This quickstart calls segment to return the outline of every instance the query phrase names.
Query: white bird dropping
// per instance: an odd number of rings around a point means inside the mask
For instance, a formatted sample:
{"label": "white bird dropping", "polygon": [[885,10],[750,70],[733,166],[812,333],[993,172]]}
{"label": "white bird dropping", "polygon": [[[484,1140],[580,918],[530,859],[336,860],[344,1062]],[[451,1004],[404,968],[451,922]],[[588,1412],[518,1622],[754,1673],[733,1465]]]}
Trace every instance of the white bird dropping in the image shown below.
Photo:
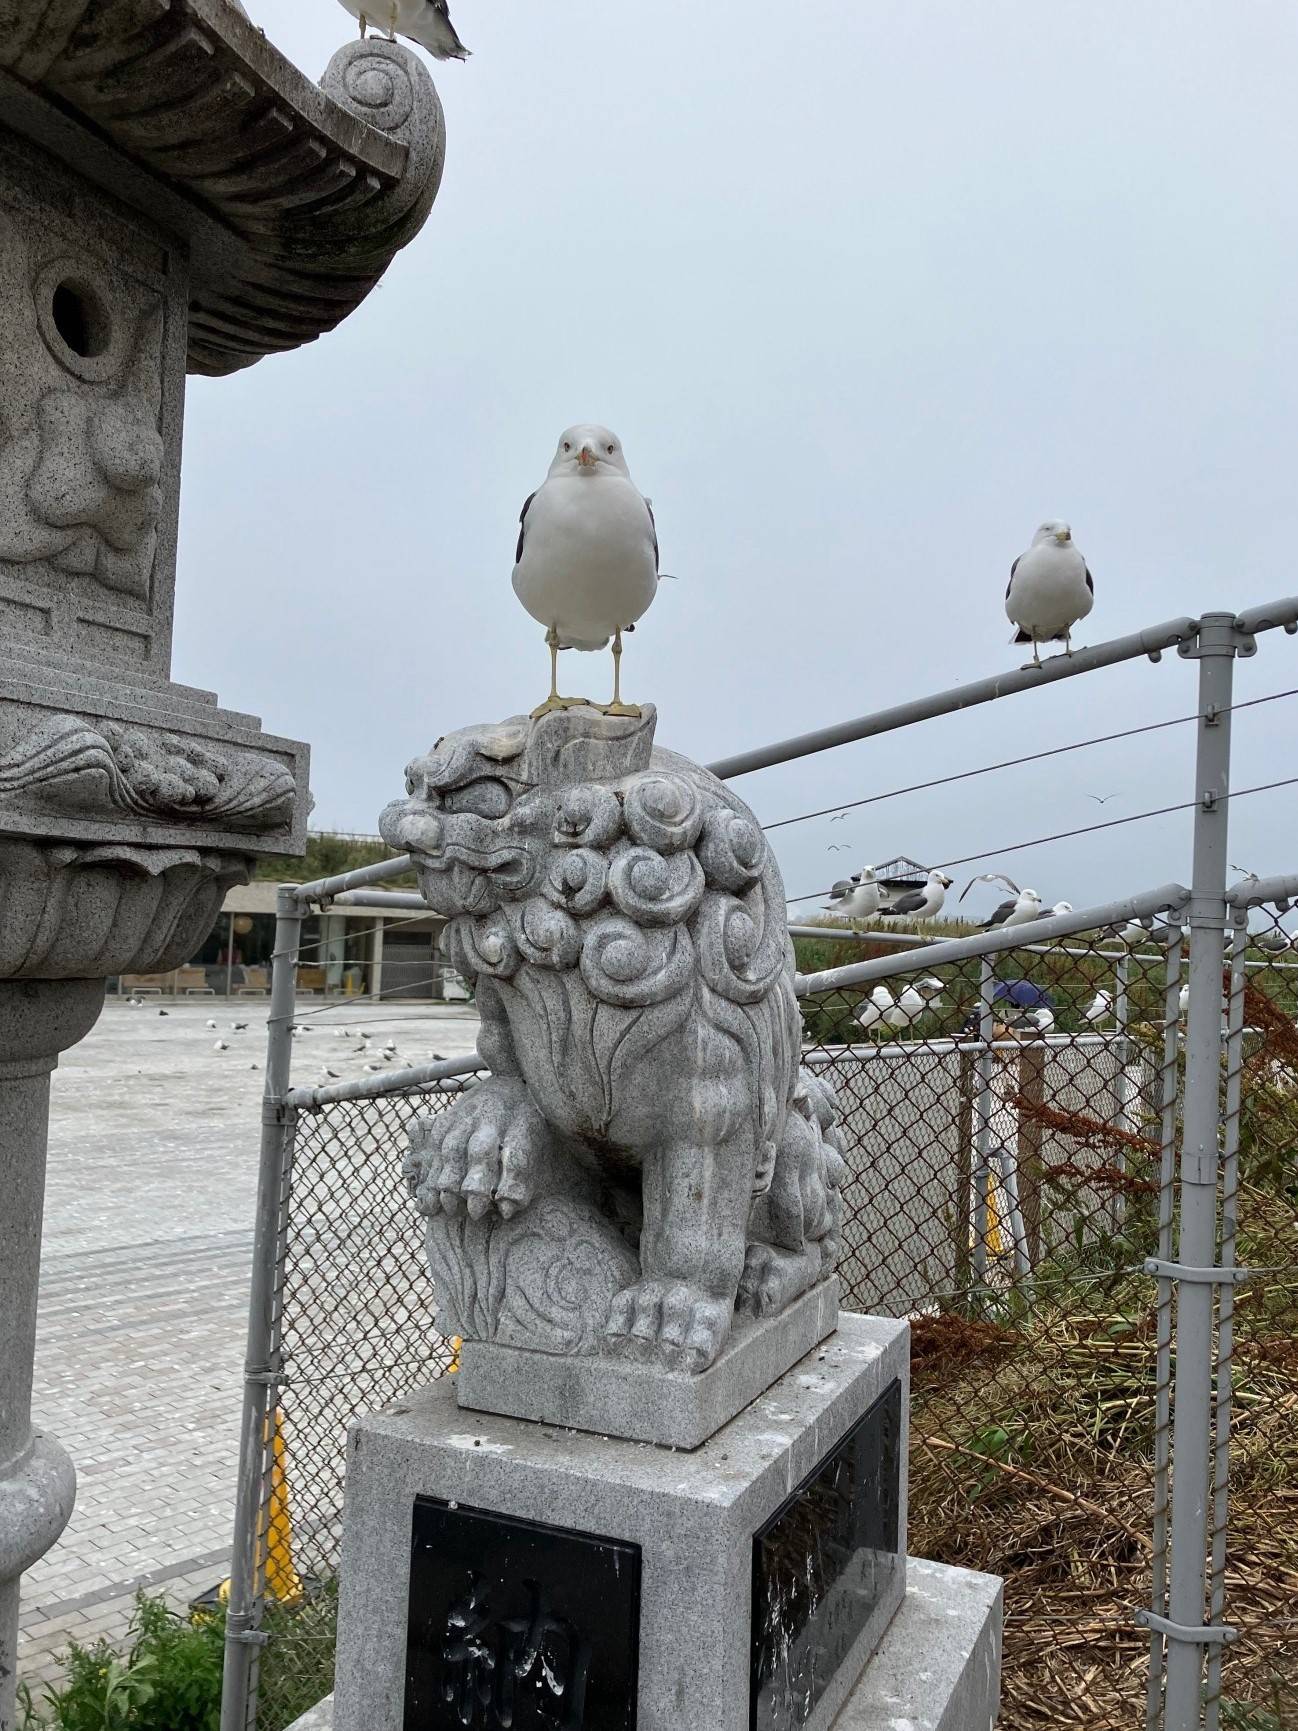
{"label": "white bird dropping", "polygon": [[601,650],[613,639],[614,689],[612,703],[598,706],[610,714],[639,716],[639,708],[622,703],[620,691],[621,636],[646,612],[656,596],[659,568],[657,534],[651,505],[633,484],[619,438],[598,424],[577,424],[562,433],[545,481],[523,504],[512,582],[516,595],[529,614],[546,627],[551,657],[551,694],[533,715],[587,702],[558,696],[557,659],[560,649]]}
{"label": "white bird dropping", "polygon": [[1071,654],[1071,629],[1092,611],[1095,587],[1085,559],[1073,541],[1068,523],[1050,519],[1037,529],[1030,547],[1014,560],[1004,603],[1009,620],[1018,628],[1011,642],[1033,644],[1033,665],[1040,666],[1039,644],[1048,641],[1064,641],[1066,654]]}

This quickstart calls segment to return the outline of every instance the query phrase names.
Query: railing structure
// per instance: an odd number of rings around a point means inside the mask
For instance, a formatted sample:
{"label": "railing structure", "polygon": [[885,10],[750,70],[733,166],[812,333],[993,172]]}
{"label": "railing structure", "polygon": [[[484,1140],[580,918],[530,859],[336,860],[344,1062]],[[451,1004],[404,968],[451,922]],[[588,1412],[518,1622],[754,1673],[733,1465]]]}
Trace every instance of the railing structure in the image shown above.
{"label": "railing structure", "polygon": [[[1298,1458],[1298,1282],[1292,1227],[1298,1192],[1298,970],[1276,940],[1298,876],[1226,884],[1232,672],[1263,630],[1298,631],[1298,597],[1246,612],[1183,620],[722,761],[713,771],[730,777],[1173,647],[1200,664],[1191,880],[1014,929],[937,942],[795,924],[807,1061],[836,1083],[848,1170],[841,1274],[847,1307],[910,1316],[913,1334],[911,1548],[1007,1576],[1004,1726],[1274,1731],[1298,1722],[1298,1530],[1284,1465]],[[345,1422],[449,1367],[451,1346],[434,1333],[418,1223],[400,1177],[405,1127],[484,1073],[474,1056],[304,1090],[290,1085],[295,969],[304,914],[336,903],[422,908],[421,900],[374,887],[411,867],[404,858],[281,892],[275,950],[222,1731],[278,1731],[329,1687]],[[1087,1002],[1103,979],[1114,1013],[1087,1020]],[[1134,946],[1114,932],[1153,919]],[[850,944],[860,954],[835,966],[818,966]]]}

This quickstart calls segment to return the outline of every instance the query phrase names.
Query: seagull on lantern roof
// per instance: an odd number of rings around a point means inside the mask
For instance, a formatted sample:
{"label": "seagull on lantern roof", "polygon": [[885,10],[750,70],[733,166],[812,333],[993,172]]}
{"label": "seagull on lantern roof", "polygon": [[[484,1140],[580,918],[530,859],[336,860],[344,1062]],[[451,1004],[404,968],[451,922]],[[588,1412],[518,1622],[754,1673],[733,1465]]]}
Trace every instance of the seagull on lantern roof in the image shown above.
{"label": "seagull on lantern roof", "polygon": [[1006,614],[1017,628],[1012,643],[1032,643],[1034,666],[1041,666],[1039,644],[1046,641],[1064,641],[1066,654],[1071,654],[1071,629],[1093,609],[1094,584],[1085,559],[1072,540],[1069,524],[1051,519],[1038,527],[1030,547],[1014,560],[1005,599]]}
{"label": "seagull on lantern roof", "polygon": [[610,705],[594,705],[610,715],[640,715],[639,707],[622,703],[620,688],[622,638],[654,601],[659,579],[659,551],[652,506],[633,484],[619,438],[598,424],[577,424],[562,433],[545,482],[523,503],[512,582],[517,597],[532,617],[544,625],[551,658],[551,691],[533,715],[586,703],[587,699],[559,697],[558,654],[561,649],[601,650],[613,639],[614,689]]}
{"label": "seagull on lantern roof", "polygon": [[460,40],[450,19],[447,0],[340,0],[340,4],[359,20],[361,38],[365,38],[370,25],[386,31],[390,41],[400,35],[424,48],[439,60],[466,59],[470,52]]}

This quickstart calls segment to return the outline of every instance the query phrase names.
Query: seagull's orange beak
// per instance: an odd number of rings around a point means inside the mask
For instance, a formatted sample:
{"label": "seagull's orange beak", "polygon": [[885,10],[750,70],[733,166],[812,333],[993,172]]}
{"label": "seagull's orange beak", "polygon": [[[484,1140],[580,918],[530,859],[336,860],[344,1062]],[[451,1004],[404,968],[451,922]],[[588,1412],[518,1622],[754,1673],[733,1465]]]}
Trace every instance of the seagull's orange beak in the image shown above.
{"label": "seagull's orange beak", "polygon": [[578,463],[583,467],[590,467],[595,465],[597,458],[589,445],[583,445],[578,454]]}

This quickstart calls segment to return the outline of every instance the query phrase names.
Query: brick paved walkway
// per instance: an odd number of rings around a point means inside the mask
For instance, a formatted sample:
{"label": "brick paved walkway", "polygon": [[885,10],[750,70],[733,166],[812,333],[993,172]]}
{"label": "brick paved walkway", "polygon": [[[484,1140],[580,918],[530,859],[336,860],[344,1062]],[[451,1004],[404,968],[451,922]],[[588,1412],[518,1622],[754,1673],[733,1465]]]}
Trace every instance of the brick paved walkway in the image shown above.
{"label": "brick paved walkway", "polygon": [[[265,1006],[201,1001],[133,1009],[111,1002],[87,1041],[67,1055],[54,1079],[34,1405],[38,1422],[60,1437],[78,1466],[75,1514],[60,1544],[24,1576],[19,1673],[34,1688],[59,1674],[57,1656],[69,1640],[123,1634],[137,1585],[163,1592],[179,1607],[224,1577],[229,1552],[260,1114]],[[345,1077],[367,1073],[359,1039],[341,1040],[330,1024],[371,1031],[373,1047],[394,1036],[400,1048],[392,1066],[472,1051],[478,1026],[469,1011],[387,1006],[321,1009],[319,1000],[299,1006],[310,1033],[295,1042],[295,1081],[314,1084],[324,1063]]]}

